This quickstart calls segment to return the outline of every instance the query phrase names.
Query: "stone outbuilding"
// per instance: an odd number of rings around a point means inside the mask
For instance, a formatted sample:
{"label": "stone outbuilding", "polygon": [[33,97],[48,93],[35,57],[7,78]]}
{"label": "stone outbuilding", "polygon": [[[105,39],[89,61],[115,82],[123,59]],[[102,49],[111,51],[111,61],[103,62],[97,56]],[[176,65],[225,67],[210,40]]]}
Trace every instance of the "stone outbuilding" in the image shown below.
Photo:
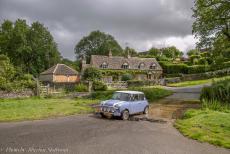
{"label": "stone outbuilding", "polygon": [[75,85],[78,81],[79,83],[80,78],[78,72],[72,68],[64,64],[57,64],[53,66],[52,67],[45,71],[40,74],[39,79],[42,83],[46,85],[49,84],[51,86],[56,86],[71,85]]}

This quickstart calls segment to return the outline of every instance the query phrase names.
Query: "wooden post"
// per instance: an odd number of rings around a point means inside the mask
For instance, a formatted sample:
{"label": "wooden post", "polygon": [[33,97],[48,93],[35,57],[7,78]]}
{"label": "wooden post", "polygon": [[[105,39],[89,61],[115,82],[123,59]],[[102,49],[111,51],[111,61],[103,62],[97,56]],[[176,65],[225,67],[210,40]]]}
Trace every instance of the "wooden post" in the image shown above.
{"label": "wooden post", "polygon": [[39,77],[35,78],[36,84],[36,96],[39,96],[40,98],[40,86],[38,78]]}

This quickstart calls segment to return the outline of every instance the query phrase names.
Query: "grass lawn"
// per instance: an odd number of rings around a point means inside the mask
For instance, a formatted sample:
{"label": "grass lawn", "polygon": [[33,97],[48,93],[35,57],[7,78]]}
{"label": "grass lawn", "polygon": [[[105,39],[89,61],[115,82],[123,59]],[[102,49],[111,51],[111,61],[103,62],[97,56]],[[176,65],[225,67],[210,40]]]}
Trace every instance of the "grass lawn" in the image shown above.
{"label": "grass lawn", "polygon": [[177,128],[186,136],[190,137],[190,138],[198,140],[202,142],[208,142],[215,145],[221,146],[226,148],[230,148],[230,111],[228,112],[222,112],[210,110],[206,109],[207,110],[200,110],[190,109],[192,110],[188,110],[185,114],[184,119],[178,120],[176,121],[175,126]]}
{"label": "grass lawn", "polygon": [[211,83],[214,81],[224,80],[225,79],[230,78],[230,76],[224,76],[226,77],[214,78],[202,80],[185,81],[184,82],[174,83],[168,84],[168,86],[175,87],[183,87],[197,85]]}
{"label": "grass lawn", "polygon": [[24,99],[1,99],[0,102],[0,121],[20,121],[24,120],[43,119],[49,117],[61,116],[68,115],[86,113],[92,112],[94,110],[88,105],[100,102],[98,100],[82,99],[64,99],[60,98],[56,99],[52,98],[48,99],[42,98],[26,98]]}

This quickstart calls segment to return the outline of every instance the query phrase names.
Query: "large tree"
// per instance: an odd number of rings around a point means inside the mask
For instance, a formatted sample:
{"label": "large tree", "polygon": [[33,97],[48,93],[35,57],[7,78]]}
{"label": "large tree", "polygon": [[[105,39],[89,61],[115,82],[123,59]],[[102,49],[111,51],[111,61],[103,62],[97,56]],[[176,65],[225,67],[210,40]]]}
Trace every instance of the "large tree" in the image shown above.
{"label": "large tree", "polygon": [[193,24],[193,33],[199,40],[198,47],[203,48],[212,47],[214,41],[223,35],[227,42],[230,43],[230,1],[228,0],[195,0],[195,5],[193,8],[193,13],[194,11],[193,17],[195,18],[195,22]]}
{"label": "large tree", "polygon": [[14,23],[8,20],[6,20],[1,24],[0,29],[0,53],[8,56],[11,62],[17,69],[21,69],[25,73],[31,73],[35,75],[60,61],[60,54],[57,49],[57,45],[54,41],[52,36],[45,26],[38,22],[34,22],[31,26],[27,25],[26,21],[21,19],[17,19]]}
{"label": "large tree", "polygon": [[77,59],[83,57],[87,58],[86,59],[88,63],[90,59],[90,56],[94,54],[99,55],[108,55],[109,51],[111,50],[114,56],[115,55],[123,55],[123,51],[121,47],[118,43],[114,38],[114,37],[110,35],[103,32],[98,31],[94,31],[89,34],[89,35],[84,37],[79,41],[75,47],[75,51]]}
{"label": "large tree", "polygon": [[161,49],[162,51],[162,56],[167,56],[165,57],[170,58],[175,59],[180,57],[183,56],[183,52],[182,52],[174,46],[170,46],[170,47],[163,48]]}

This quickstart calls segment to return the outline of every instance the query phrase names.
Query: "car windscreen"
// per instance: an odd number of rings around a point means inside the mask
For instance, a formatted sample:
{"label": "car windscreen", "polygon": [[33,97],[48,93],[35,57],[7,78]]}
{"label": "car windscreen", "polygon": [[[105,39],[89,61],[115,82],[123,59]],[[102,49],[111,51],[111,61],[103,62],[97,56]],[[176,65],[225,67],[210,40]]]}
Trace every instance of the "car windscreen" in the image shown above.
{"label": "car windscreen", "polygon": [[125,93],[115,92],[112,97],[113,100],[118,100],[125,101],[129,101],[130,99],[130,94]]}

